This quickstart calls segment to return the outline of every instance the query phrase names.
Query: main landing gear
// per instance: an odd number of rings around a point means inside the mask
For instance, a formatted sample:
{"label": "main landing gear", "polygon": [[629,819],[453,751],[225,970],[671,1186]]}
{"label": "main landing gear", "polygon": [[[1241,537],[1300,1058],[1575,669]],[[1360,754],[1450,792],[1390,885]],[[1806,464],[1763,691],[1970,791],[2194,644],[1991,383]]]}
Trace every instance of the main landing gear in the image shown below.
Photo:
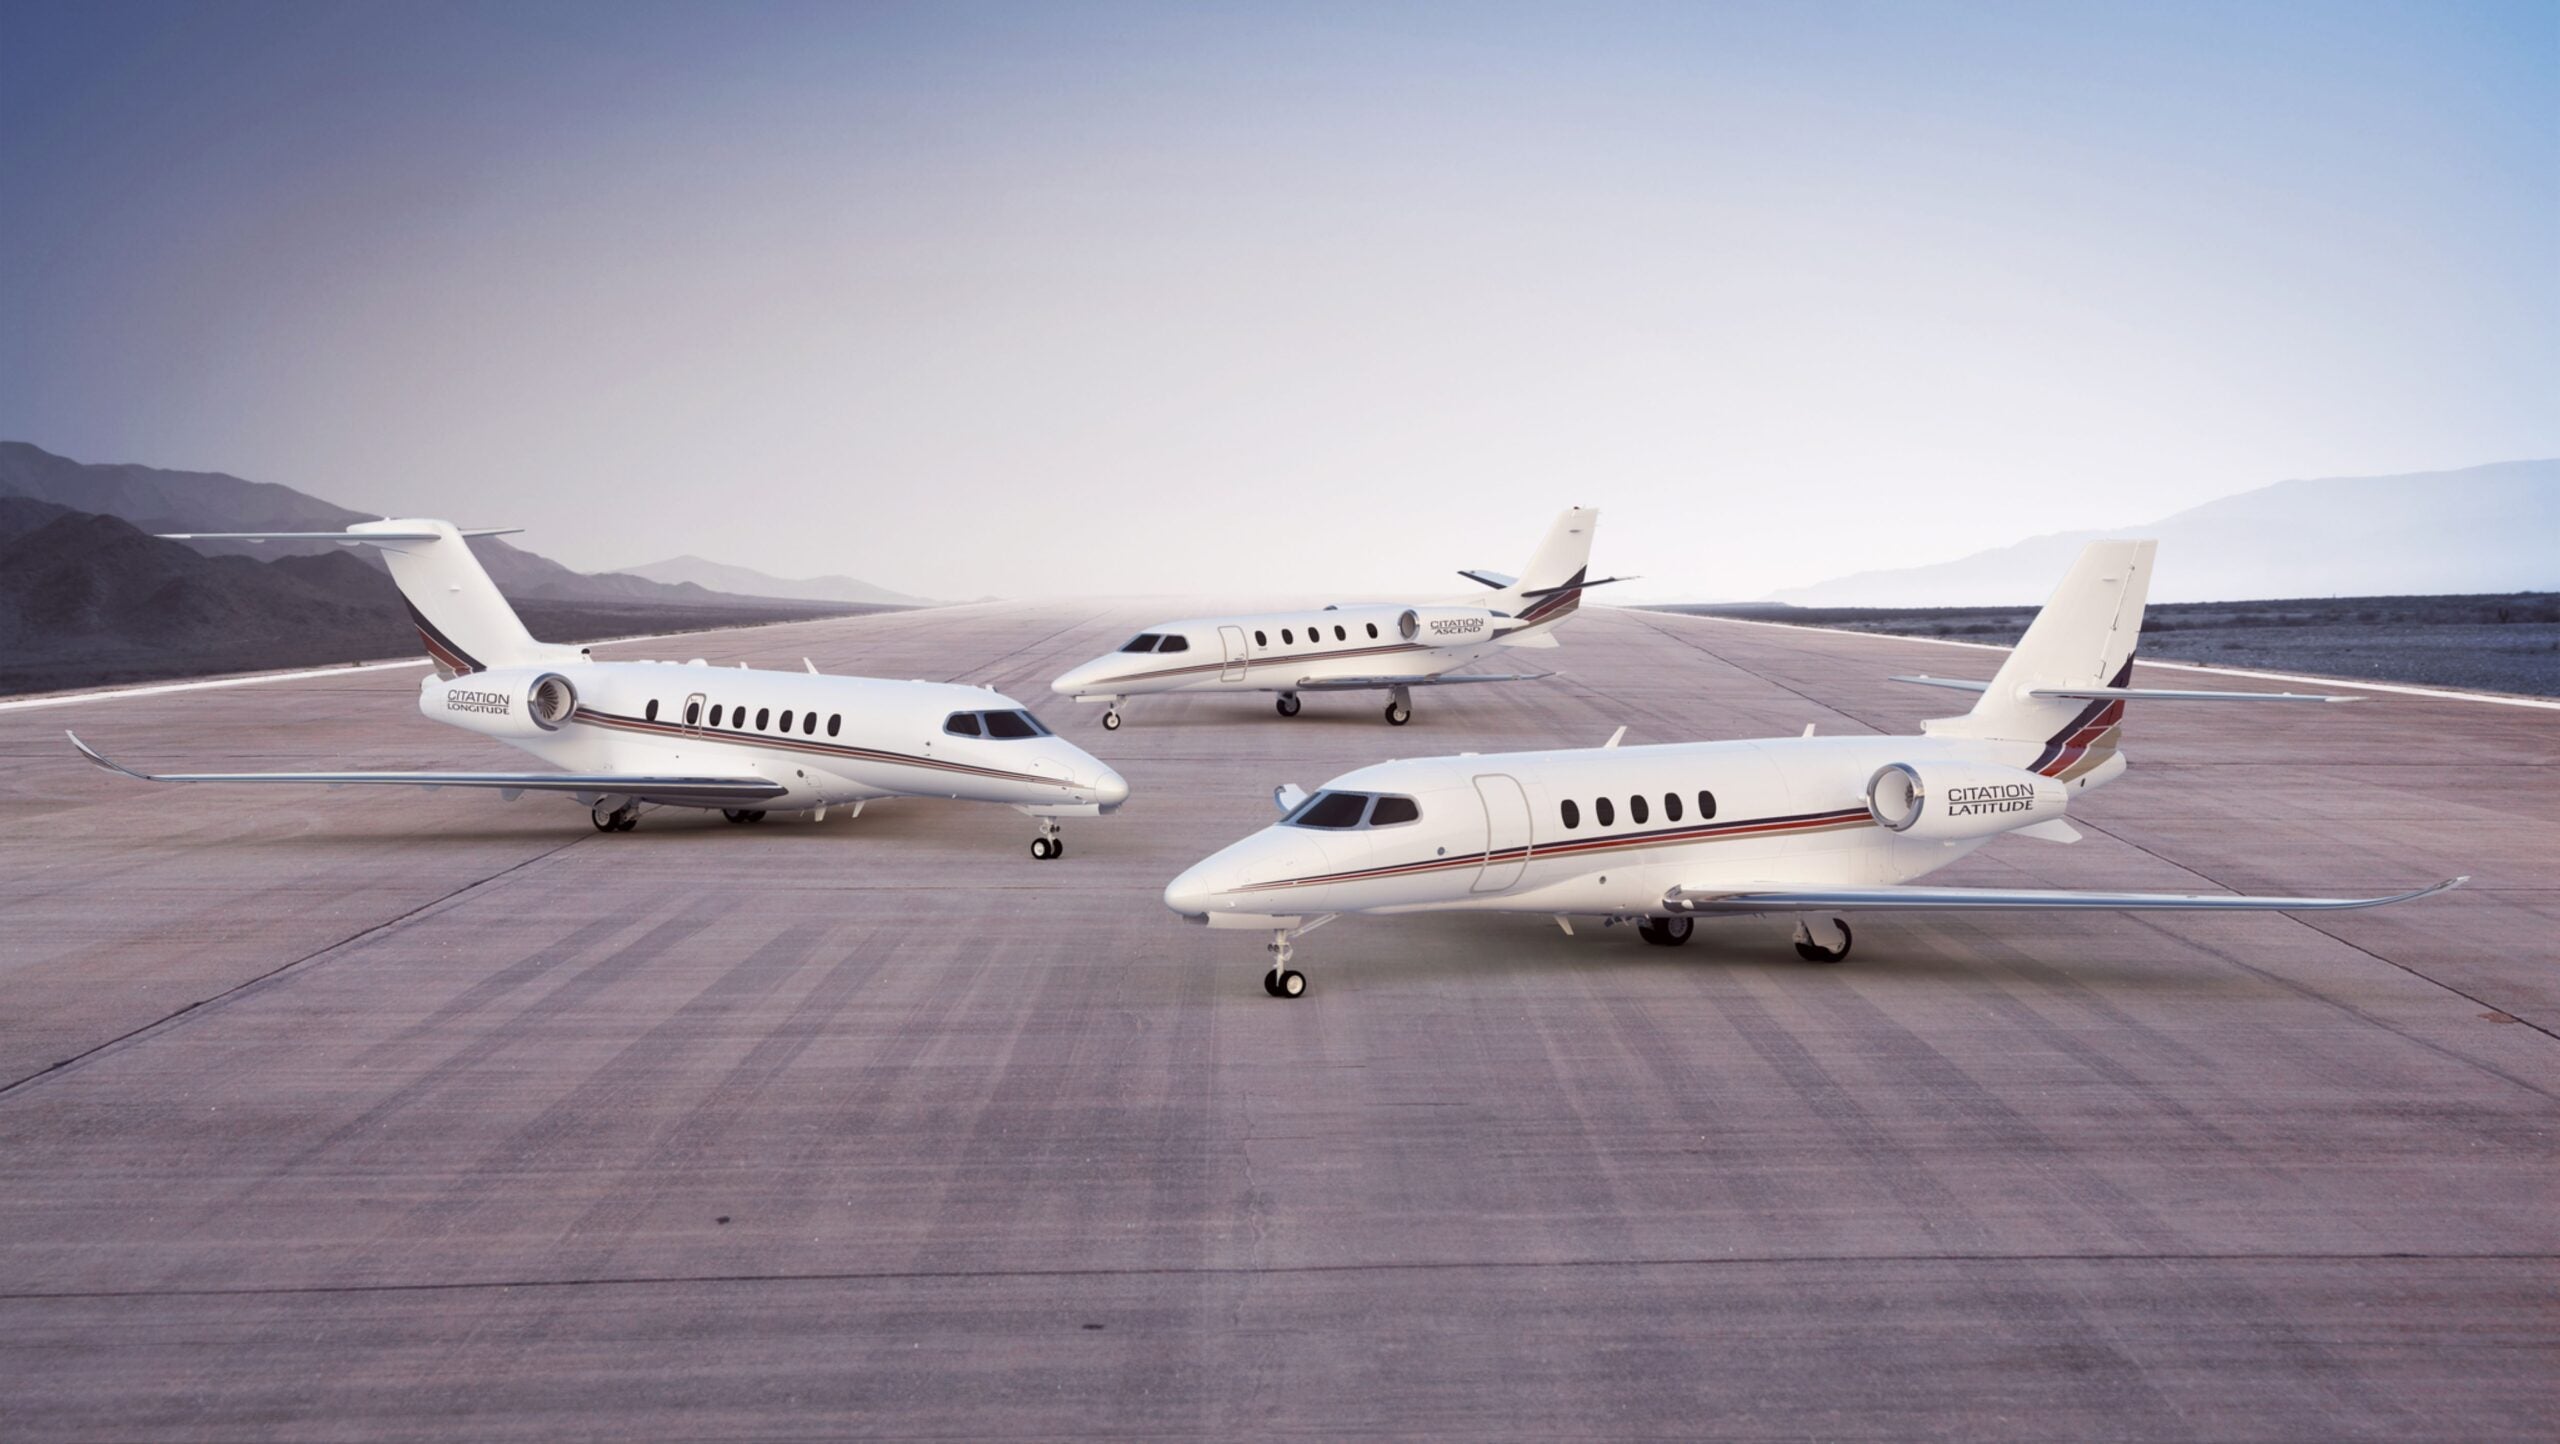
{"label": "main landing gear", "polygon": [[1293,955],[1289,932],[1283,930],[1266,947],[1273,957],[1272,967],[1262,982],[1266,993],[1274,998],[1293,999],[1303,995],[1308,982],[1303,974],[1287,967]]}
{"label": "main landing gear", "polygon": [[[1832,917],[1823,933],[1819,933],[1809,920],[1799,920],[1794,936],[1795,951],[1805,962],[1833,964],[1843,961],[1849,954],[1853,940],[1851,929],[1844,918]],[[1829,940],[1825,933],[1836,933],[1836,941]]]}
{"label": "main landing gear", "polygon": [[1648,944],[1659,946],[1681,946],[1690,941],[1694,928],[1694,919],[1687,916],[1673,916],[1664,918],[1646,918],[1638,921],[1637,934]]}
{"label": "main landing gear", "polygon": [[1384,711],[1385,720],[1392,726],[1405,726],[1413,718],[1409,691],[1401,687],[1390,689],[1390,698]]}
{"label": "main landing gear", "polygon": [[1114,707],[1106,711],[1103,721],[1103,725],[1107,731],[1116,731],[1122,726],[1122,718],[1117,709]]}
{"label": "main landing gear", "polygon": [[766,810],[723,809],[723,815],[730,824],[749,824],[762,822],[767,816]]}
{"label": "main landing gear", "polygon": [[1278,714],[1284,717],[1293,717],[1299,714],[1302,706],[1301,700],[1296,694],[1283,692],[1276,700],[1275,707]]}
{"label": "main landing gear", "polygon": [[1053,817],[1039,817],[1041,832],[1030,844],[1031,855],[1036,860],[1052,860],[1063,856],[1064,845],[1057,819]]}
{"label": "main landing gear", "polygon": [[629,832],[636,828],[640,810],[637,801],[626,801],[617,808],[609,810],[600,803],[591,810],[591,821],[598,832]]}

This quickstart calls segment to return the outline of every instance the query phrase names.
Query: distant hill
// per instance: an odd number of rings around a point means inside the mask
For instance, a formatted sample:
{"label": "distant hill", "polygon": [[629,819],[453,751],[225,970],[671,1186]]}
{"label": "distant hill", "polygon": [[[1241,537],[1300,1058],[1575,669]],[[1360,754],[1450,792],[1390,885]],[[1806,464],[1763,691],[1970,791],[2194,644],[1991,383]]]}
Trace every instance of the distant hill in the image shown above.
{"label": "distant hill", "polygon": [[669,584],[688,584],[734,594],[804,600],[835,601],[882,605],[923,605],[926,600],[898,593],[852,577],[837,575],[793,580],[775,577],[749,568],[714,562],[697,556],[687,555],[624,570],[626,574]]}
{"label": "distant hill", "polygon": [[2036,601],[2047,595],[2085,541],[2102,536],[2156,536],[2162,543],[2151,600],[2173,602],[2258,598],[2495,593],[2560,589],[2560,460],[2529,460],[2402,476],[2292,480],[2218,500],[2137,527],[2047,535],[1935,565],[1861,573],[1773,594],[1774,600],[1800,606],[1965,606]]}
{"label": "distant hill", "polygon": [[[223,473],[168,470],[141,465],[81,463],[24,442],[0,441],[0,497],[20,497],[124,519],[142,531],[335,530],[373,517],[277,484],[253,482]],[[724,595],[700,585],[675,584],[619,573],[586,575],[507,541],[483,537],[470,544],[503,593],[514,599],[625,604],[656,603],[680,606],[733,605],[773,593]],[[269,559],[296,554],[352,553],[361,565],[380,569],[379,557],[369,548],[349,549],[326,543],[249,543],[205,542],[187,544],[200,553]],[[449,518],[470,526],[484,519]]]}

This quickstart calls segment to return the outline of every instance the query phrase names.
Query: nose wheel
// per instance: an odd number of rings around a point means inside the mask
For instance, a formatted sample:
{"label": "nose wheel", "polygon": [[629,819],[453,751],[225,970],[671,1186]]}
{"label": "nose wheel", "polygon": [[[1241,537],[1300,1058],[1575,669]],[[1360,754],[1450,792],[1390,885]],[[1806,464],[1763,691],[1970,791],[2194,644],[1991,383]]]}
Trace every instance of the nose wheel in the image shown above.
{"label": "nose wheel", "polygon": [[639,815],[639,805],[635,800],[610,810],[600,805],[591,810],[591,821],[598,832],[629,832],[636,828]]}
{"label": "nose wheel", "polygon": [[1053,817],[1038,818],[1042,831],[1030,844],[1031,856],[1036,860],[1053,860],[1063,856],[1064,845],[1058,821]]}
{"label": "nose wheel", "polygon": [[1275,707],[1278,714],[1284,717],[1293,717],[1299,714],[1302,706],[1301,700],[1295,693],[1282,693],[1276,700]]}
{"label": "nose wheel", "polygon": [[1262,982],[1266,993],[1274,998],[1293,999],[1303,995],[1308,984],[1303,973],[1287,967],[1294,953],[1287,932],[1281,932],[1267,947],[1273,958],[1272,966]]}
{"label": "nose wheel", "polygon": [[1836,933],[1836,942],[1820,936],[1808,921],[1799,921],[1794,938],[1794,949],[1802,960],[1813,963],[1834,964],[1843,961],[1849,954],[1853,940],[1851,930],[1844,918],[1834,917],[1829,920],[1829,930]]}

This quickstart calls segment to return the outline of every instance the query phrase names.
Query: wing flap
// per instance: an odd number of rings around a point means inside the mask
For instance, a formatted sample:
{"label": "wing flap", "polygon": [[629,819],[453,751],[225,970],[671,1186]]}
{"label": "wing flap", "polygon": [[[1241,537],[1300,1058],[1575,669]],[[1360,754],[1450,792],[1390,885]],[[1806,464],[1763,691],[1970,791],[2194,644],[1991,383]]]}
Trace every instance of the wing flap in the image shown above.
{"label": "wing flap", "polygon": [[2372,897],[2287,897],[2228,894],[2174,894],[1894,885],[1831,888],[1777,885],[1708,889],[1672,888],[1664,897],[1664,907],[1675,914],[1754,913],[1840,909],[1940,910],[2206,910],[2307,911],[2355,909],[2406,902],[2461,886],[2470,879],[2466,875],[2414,890]]}
{"label": "wing flap", "polygon": [[1393,688],[1495,682],[1511,682],[1541,680],[1556,675],[1553,671],[1531,674],[1451,674],[1416,677],[1361,677],[1318,679],[1302,679],[1290,685],[1292,691],[1308,691],[1384,690]]}
{"label": "wing flap", "polygon": [[534,790],[583,796],[638,796],[655,800],[709,803],[770,800],[788,794],[787,786],[761,777],[682,776],[614,773],[509,772],[322,772],[151,774],[114,762],[66,731],[73,745],[92,763],[107,770],[144,781],[170,783],[275,783],[330,786],[365,785],[480,788],[508,794]]}

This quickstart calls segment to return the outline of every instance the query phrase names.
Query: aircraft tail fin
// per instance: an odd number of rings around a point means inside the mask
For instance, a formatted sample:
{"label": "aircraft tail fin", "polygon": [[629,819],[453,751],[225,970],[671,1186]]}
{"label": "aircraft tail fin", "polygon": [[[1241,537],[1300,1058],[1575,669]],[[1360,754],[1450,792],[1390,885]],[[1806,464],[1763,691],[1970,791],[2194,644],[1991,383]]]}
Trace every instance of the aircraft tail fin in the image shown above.
{"label": "aircraft tail fin", "polygon": [[2029,769],[2068,780],[2099,767],[2116,757],[2125,703],[2121,696],[2071,696],[2054,694],[2128,687],[2158,543],[2148,540],[2100,540],[2088,544],[1968,714],[1927,724],[1929,734],[2039,743],[2044,749]]}
{"label": "aircraft tail fin", "polygon": [[1587,578],[1589,552],[1599,516],[1598,509],[1573,507],[1554,521],[1522,574],[1516,580],[1491,572],[1465,572],[1461,574],[1497,588],[1491,605],[1517,619],[1505,634],[1515,638],[1533,628],[1545,628],[1562,621],[1579,607],[1584,589],[1620,579],[1614,577],[1593,581]]}
{"label": "aircraft tail fin", "polygon": [[505,666],[554,664],[578,658],[582,649],[534,640],[469,548],[468,538],[506,534],[509,529],[462,530],[448,523],[418,518],[357,523],[342,532],[164,533],[171,540],[324,540],[378,546],[437,671],[448,677]]}

